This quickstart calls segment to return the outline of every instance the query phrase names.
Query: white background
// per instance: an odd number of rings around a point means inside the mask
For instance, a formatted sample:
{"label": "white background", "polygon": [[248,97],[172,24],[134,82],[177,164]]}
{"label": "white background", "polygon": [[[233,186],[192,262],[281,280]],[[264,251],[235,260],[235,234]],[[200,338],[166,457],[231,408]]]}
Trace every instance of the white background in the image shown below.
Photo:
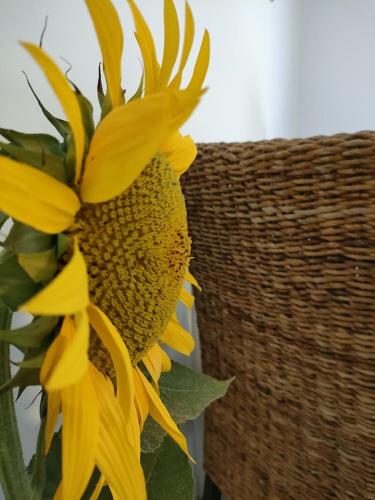
{"label": "white background", "polygon": [[[212,42],[212,57],[207,83],[210,89],[199,108],[184,129],[198,141],[239,141],[356,131],[375,128],[375,2],[371,0],[237,0],[190,0],[197,26],[196,54],[203,28],[209,28]],[[60,56],[70,61],[73,67],[70,76],[88,97],[95,98],[97,67],[100,55],[91,23],[83,0],[0,0],[0,56],[1,66],[0,89],[0,126],[26,131],[51,131],[28,89],[21,71],[26,71],[39,95],[50,110],[59,114],[59,106],[38,69],[17,42],[23,40],[38,43],[45,16],[49,15],[48,27],[44,40],[44,48],[61,62],[62,68],[66,67]],[[123,77],[129,93],[136,88],[141,70],[138,53],[132,35],[133,29],[126,0],[115,0],[126,31]],[[37,415],[37,404],[26,410],[30,397],[23,397],[18,405],[26,457],[30,457],[35,442]],[[162,49],[162,0],[139,0],[138,4],[154,31],[159,53]],[[179,11],[183,16],[183,0],[175,0]]]}

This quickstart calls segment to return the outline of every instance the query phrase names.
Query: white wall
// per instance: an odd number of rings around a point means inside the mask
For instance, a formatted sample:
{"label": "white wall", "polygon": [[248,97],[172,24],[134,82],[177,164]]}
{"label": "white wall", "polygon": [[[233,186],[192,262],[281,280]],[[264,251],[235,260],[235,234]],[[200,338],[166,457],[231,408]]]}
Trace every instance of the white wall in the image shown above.
{"label": "white wall", "polygon": [[299,9],[299,45],[298,74],[299,104],[296,134],[302,136],[318,134],[332,134],[338,132],[351,132],[375,128],[375,28],[375,2],[371,0],[300,0]]}

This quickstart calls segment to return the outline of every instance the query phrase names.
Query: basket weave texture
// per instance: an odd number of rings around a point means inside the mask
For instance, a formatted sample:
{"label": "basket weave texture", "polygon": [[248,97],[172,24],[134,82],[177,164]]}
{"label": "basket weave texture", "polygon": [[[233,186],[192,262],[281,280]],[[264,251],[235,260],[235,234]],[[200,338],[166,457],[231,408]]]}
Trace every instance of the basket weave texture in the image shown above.
{"label": "basket weave texture", "polygon": [[237,377],[226,397],[213,405],[206,415],[205,444],[205,468],[229,500],[296,499],[375,499],[375,133],[363,132],[298,140],[274,140],[254,143],[202,144],[195,164],[184,177],[184,187],[193,246],[192,272],[203,287],[203,294],[197,294],[196,304],[201,338],[204,370],[218,378]]}

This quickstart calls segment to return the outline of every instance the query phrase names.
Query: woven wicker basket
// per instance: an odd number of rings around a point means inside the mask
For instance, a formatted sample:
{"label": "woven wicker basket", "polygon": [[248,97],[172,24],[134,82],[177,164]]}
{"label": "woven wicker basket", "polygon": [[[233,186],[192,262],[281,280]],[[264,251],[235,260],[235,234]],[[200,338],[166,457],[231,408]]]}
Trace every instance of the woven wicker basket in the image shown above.
{"label": "woven wicker basket", "polygon": [[236,380],[225,398],[206,412],[205,467],[211,477],[230,500],[285,499],[371,499],[375,498],[375,132],[296,140],[275,140],[253,143],[200,145],[198,159],[183,179],[193,246],[192,271],[203,287],[203,293],[197,295],[197,310],[205,371],[219,378],[236,376]]}

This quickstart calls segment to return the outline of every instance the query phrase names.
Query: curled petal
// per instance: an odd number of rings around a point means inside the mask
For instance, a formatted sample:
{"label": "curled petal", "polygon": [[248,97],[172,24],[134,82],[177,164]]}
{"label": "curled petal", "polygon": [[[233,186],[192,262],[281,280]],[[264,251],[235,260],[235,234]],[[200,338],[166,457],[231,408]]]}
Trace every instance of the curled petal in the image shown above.
{"label": "curled petal", "polygon": [[191,334],[187,331],[178,323],[177,319],[172,318],[169,322],[166,329],[163,334],[160,341],[166,344],[173,349],[187,356],[191,354],[194,349],[195,345],[195,341]]}
{"label": "curled petal", "polygon": [[115,8],[110,0],[85,0],[94,24],[103,57],[104,67],[107,82],[107,86],[113,108],[123,103],[123,94],[121,88],[121,61],[123,46],[123,37],[122,30],[119,18]]}
{"label": "curled petal", "polygon": [[187,88],[189,90],[196,90],[201,89],[205,79],[209,64],[210,54],[210,39],[209,34],[206,29],[205,31],[200,49],[194,69],[192,77],[189,84]]}
{"label": "curled petal", "polygon": [[62,439],[62,478],[60,489],[62,499],[70,499],[81,498],[94,469],[99,439],[100,419],[99,405],[89,369],[78,383],[65,388],[61,392],[62,412],[63,416]]}
{"label": "curled petal", "polygon": [[189,454],[185,437],[183,435],[173,420],[164,404],[161,401],[159,396],[152,386],[145,377],[141,371],[137,369],[139,376],[149,400],[149,413],[180,447],[189,457],[193,461]]}
{"label": "curled petal", "polygon": [[91,324],[111,356],[116,373],[117,391],[117,395],[125,417],[125,421],[129,421],[131,409],[134,401],[134,390],[133,371],[129,354],[126,346],[116,328],[105,314],[98,308],[91,303],[88,309],[89,319]]}
{"label": "curled petal", "polygon": [[24,47],[31,55],[41,68],[60,102],[68,119],[72,132],[74,140],[76,157],[75,179],[77,183],[80,176],[85,142],[85,135],[80,107],[78,101],[65,76],[49,56],[39,47],[33,44],[27,43],[21,43]]}
{"label": "curled petal", "polygon": [[191,165],[195,159],[197,154],[197,148],[191,136],[182,136],[178,131],[175,134],[171,135],[163,145],[162,150],[166,155],[168,162],[175,171],[178,176],[182,175]]}
{"label": "curled petal", "polygon": [[41,382],[48,391],[56,391],[76,383],[84,376],[88,366],[88,360],[89,330],[86,310],[76,315],[75,320],[68,316],[64,320],[61,330],[59,334],[50,346],[44,359],[41,371]]}
{"label": "curled petal", "polygon": [[164,0],[164,49],[158,84],[159,88],[162,88],[168,84],[176,61],[179,47],[179,26],[177,13],[174,4],[173,0]]}
{"label": "curled petal", "polygon": [[73,255],[69,262],[57,276],[52,281],[20,308],[20,310],[36,315],[56,316],[74,314],[85,309],[89,304],[88,281],[86,266],[83,256],[78,247],[77,241],[75,241]]}
{"label": "curled petal", "polygon": [[97,129],[92,140],[87,159],[85,172],[81,188],[81,198],[88,203],[97,203],[106,201],[124,192],[137,178],[148,163],[160,149],[162,145],[170,134],[174,133],[177,129],[188,117],[198,103],[200,92],[194,93],[183,91],[166,91],[135,100],[110,112],[100,124]]}

